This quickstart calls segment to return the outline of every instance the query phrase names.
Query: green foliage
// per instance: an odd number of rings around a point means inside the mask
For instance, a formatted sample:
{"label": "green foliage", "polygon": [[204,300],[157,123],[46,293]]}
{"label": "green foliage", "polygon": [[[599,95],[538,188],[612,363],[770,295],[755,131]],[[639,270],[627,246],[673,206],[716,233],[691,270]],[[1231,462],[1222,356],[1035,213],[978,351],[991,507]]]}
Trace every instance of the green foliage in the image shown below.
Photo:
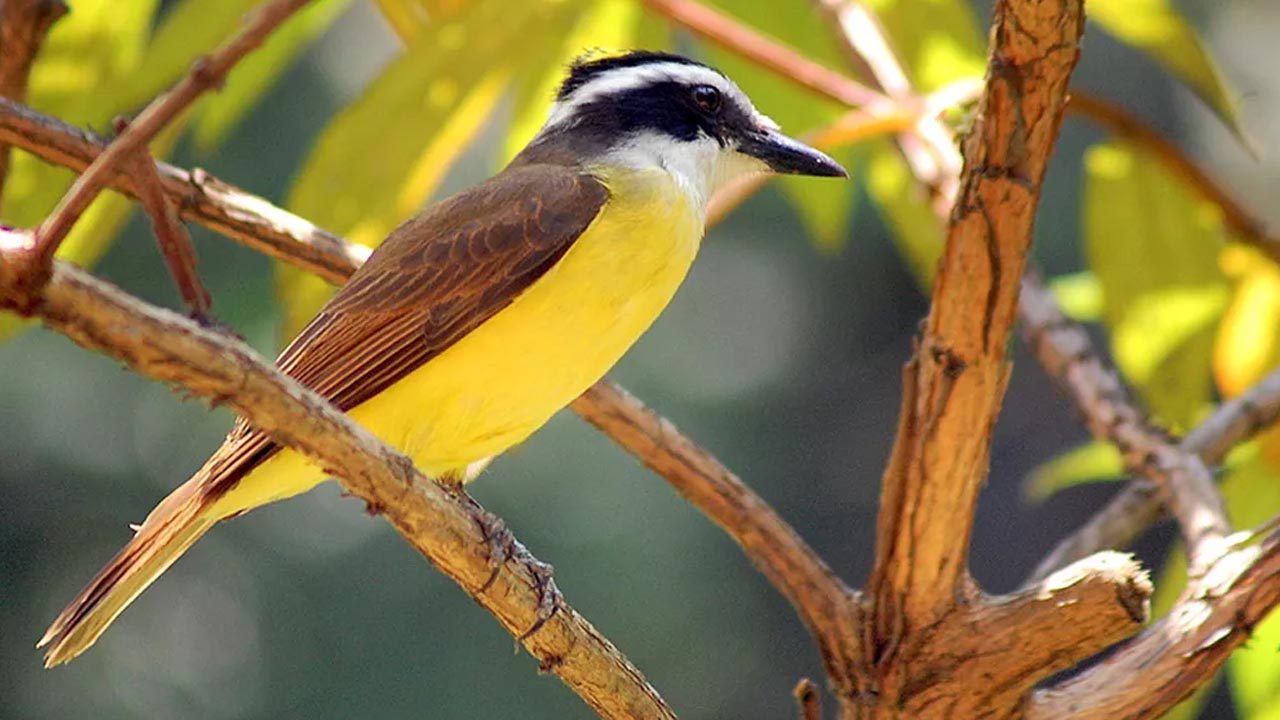
{"label": "green foliage", "polygon": [[1048,284],[1064,313],[1076,321],[1090,323],[1099,322],[1102,317],[1104,300],[1101,286],[1096,275],[1087,271],[1055,277]]}
{"label": "green foliage", "polygon": [[1234,93],[1218,70],[1195,30],[1168,0],[1091,0],[1088,7],[1089,18],[1125,43],[1139,49],[1168,70],[1197,94],[1241,140],[1245,137],[1240,126]]}
{"label": "green foliage", "polygon": [[1201,200],[1154,157],[1126,144],[1114,142],[1090,148],[1085,158],[1084,240],[1087,259],[1103,291],[1103,316],[1110,335],[1114,358],[1124,375],[1154,412],[1175,427],[1187,427],[1211,400],[1212,387],[1210,370],[1215,326],[1229,299],[1229,285],[1217,262],[1225,237],[1218,209]]}
{"label": "green foliage", "polygon": [[[30,76],[27,101],[34,107],[78,125],[104,128],[113,116],[125,110],[119,99],[123,88],[128,86],[139,68],[153,16],[158,4],[157,0],[124,0],[114,3],[91,3],[79,5],[54,25]],[[33,227],[44,219],[75,178],[72,172],[44,163],[25,153],[13,153],[3,204],[3,223],[18,227]],[[60,247],[58,257],[91,266],[107,248],[130,214],[132,203],[112,194],[103,194],[88,209]],[[28,324],[10,313],[0,314],[0,341],[7,338]]]}
{"label": "green foliage", "polygon": [[1107,482],[1124,479],[1123,460],[1114,445],[1106,442],[1091,441],[1063,453],[1039,466],[1030,476],[1024,486],[1024,494],[1033,501],[1043,501],[1055,493],[1066,488],[1084,483]]}

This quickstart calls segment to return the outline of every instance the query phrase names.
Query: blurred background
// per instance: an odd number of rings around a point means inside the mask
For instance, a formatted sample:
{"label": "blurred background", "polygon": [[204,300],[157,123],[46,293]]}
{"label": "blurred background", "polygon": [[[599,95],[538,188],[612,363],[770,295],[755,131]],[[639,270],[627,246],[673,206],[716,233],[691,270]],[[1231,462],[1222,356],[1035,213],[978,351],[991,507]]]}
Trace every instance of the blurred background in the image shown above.
{"label": "blurred background", "polygon": [[[256,511],[211,532],[130,609],[86,657],[47,673],[33,644],[54,615],[131,534],[129,528],[215,448],[232,421],[41,329],[19,329],[10,320],[0,353],[0,718],[587,718],[590,711],[552,676],[543,676],[492,619],[333,483],[295,500]],[[670,308],[611,375],[717,455],[780,511],[848,583],[861,585],[870,567],[879,480],[895,429],[901,367],[928,299],[903,224],[890,196],[923,206],[886,141],[841,149],[856,183],[770,186],[713,229],[688,282]],[[357,241],[374,242],[427,198],[441,196],[490,175],[544,116],[555,69],[576,51],[594,46],[665,45],[723,65],[786,130],[802,132],[839,115],[825,103],[625,2],[580,2],[552,48],[508,46],[505,61],[538,65],[539,73],[459,76],[457,67],[485,59],[441,50],[506,44],[545,31],[531,1],[476,20],[462,1],[425,4],[447,19],[396,16],[414,3],[322,2],[288,41],[214,100],[158,144],[176,165],[198,166]],[[607,439],[568,412],[497,462],[471,489],[541,559],[553,564],[564,595],[636,663],[683,718],[793,718],[790,689],[801,676],[823,680],[815,648],[791,609],[723,534]],[[1211,110],[1157,56],[1091,26],[1074,85],[1125,107],[1162,130],[1271,223],[1277,218],[1280,83],[1275,76],[1280,6],[1270,0],[1174,3],[1218,62],[1228,102]],[[1052,544],[1092,514],[1117,487],[1105,470],[1044,472],[1044,464],[1088,440],[1071,407],[1015,341],[1015,368],[974,530],[972,571],[990,593],[1012,591]],[[121,3],[74,0],[33,79],[33,106],[102,132],[112,114],[135,109],[235,27],[237,16],[213,0]],[[1035,251],[1047,274],[1082,292],[1079,314],[1096,318],[1100,249],[1125,240],[1089,230],[1090,161],[1123,152],[1093,126],[1073,118],[1065,124],[1040,210]],[[191,226],[216,314],[265,354],[274,355],[285,328],[310,314],[316,286],[233,242]],[[97,207],[68,252],[129,291],[170,307],[180,307],[146,219]],[[937,53],[941,69],[917,79],[927,90],[978,71],[990,3],[880,1],[889,31],[959,7],[965,21],[930,20],[964,52],[920,46],[906,60]],[[721,3],[744,20],[841,70],[848,70],[813,2]],[[1230,392],[1222,366],[1210,367],[1240,283],[1222,249],[1223,295],[1178,376],[1201,390],[1192,410]],[[1249,680],[1211,692],[1202,718],[1259,717],[1275,708],[1275,643],[1254,642]],[[7,190],[5,221],[19,226],[39,220],[68,178],[27,158]],[[1147,535],[1136,549],[1149,568],[1162,568],[1174,533],[1166,525]],[[1221,116],[1232,113],[1264,153],[1251,158]],[[1042,487],[1071,484],[1045,500],[1032,500],[1027,483],[1039,467]],[[1104,310],[1098,338],[1121,331]],[[424,37],[438,49],[413,58]]]}

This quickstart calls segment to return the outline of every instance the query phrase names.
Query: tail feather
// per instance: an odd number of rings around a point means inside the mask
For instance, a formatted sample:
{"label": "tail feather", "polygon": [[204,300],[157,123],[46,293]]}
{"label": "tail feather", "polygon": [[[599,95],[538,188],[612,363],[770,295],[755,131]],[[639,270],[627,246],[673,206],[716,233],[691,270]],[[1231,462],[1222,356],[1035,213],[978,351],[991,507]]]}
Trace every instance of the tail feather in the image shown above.
{"label": "tail feather", "polygon": [[199,498],[197,477],[180,487],[155,509],[138,530],[134,537],[88,584],[54,621],[36,647],[52,644],[45,656],[45,666],[50,667],[70,661],[90,647],[126,607],[219,519],[207,515],[208,504]]}

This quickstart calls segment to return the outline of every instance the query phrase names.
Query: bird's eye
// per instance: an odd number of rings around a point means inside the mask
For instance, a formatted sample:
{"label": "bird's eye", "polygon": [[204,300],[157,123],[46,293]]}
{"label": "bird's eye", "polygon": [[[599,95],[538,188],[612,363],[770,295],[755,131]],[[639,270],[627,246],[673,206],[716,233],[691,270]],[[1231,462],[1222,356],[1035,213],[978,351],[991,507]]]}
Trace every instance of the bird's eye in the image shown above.
{"label": "bird's eye", "polygon": [[692,100],[697,107],[704,112],[709,113],[714,113],[719,110],[722,102],[721,93],[717,88],[709,85],[697,85],[691,89]]}

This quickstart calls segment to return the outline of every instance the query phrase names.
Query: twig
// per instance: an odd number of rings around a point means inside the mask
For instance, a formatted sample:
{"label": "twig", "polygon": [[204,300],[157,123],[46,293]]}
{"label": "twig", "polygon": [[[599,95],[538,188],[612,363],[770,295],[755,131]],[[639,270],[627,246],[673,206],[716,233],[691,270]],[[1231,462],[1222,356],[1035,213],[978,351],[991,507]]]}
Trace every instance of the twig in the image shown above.
{"label": "twig", "polygon": [[[854,633],[839,605],[853,602],[853,597],[840,598],[847,590],[803,540],[757,496],[710,455],[622,389],[603,380],[573,405],[591,422],[607,427],[606,434],[647,463],[652,462],[664,478],[732,536],[752,561],[770,577],[788,578],[789,586],[777,586],[788,598],[823,603],[802,613],[827,638]],[[158,162],[165,193],[182,215],[255,249],[315,273],[340,284],[362,263],[368,252],[264,200],[199,171],[189,172]],[[100,139],[24,107],[0,101],[0,140],[8,140],[46,160],[75,169],[87,165],[102,148]],[[125,173],[112,178],[114,187],[137,197],[136,180]],[[736,517],[734,507],[766,510],[760,516]],[[826,662],[843,662],[835,652]]]}
{"label": "twig", "polygon": [[[409,459],[391,449],[318,396],[287,377],[239,341],[208,330],[169,311],[149,305],[65,263],[57,261],[35,307],[44,323],[86,348],[112,356],[142,374],[162,382],[179,384],[192,393],[227,405],[276,440],[302,452],[342,479],[343,486],[383,516],[418,550],[496,618],[539,661],[541,670],[555,673],[603,718],[675,718],[673,713],[626,658],[563,599],[542,566],[495,519],[472,501],[453,495],[419,473]],[[0,242],[0,253],[7,253],[20,242]],[[504,547],[504,556],[491,558],[490,547]]]}
{"label": "twig", "polygon": [[1191,581],[1184,599],[1166,616],[1089,668],[1051,687],[1034,693],[1025,710],[1025,720],[1143,720],[1159,716],[1209,679],[1251,632],[1280,602],[1280,537],[1272,535],[1260,546],[1246,547],[1229,553],[1218,560],[1206,576]]}
{"label": "twig", "polygon": [[807,677],[799,680],[793,689],[793,694],[798,706],[800,720],[822,720],[822,703],[820,691],[815,683]]}
{"label": "twig", "polygon": [[230,69],[243,57],[262,43],[270,33],[310,0],[274,0],[259,8],[240,32],[209,55],[196,61],[187,75],[172,88],[154,99],[139,115],[79,176],[35,234],[29,257],[23,252],[8,260],[29,276],[10,292],[31,292],[41,284],[59,244],[125,159],[148,142],[202,94],[221,85]]}
{"label": "twig", "polygon": [[[1064,565],[1103,549],[1127,547],[1137,535],[1160,519],[1164,512],[1156,486],[1148,480],[1138,480],[1128,484],[1086,523],[1056,545],[1052,551],[1037,565],[1028,582],[1034,582]],[[1214,413],[1184,437],[1179,446],[1184,452],[1197,454],[1206,465],[1212,466],[1220,463],[1230,449],[1275,422],[1280,415],[1280,370],[1276,370],[1241,395],[1220,405]]]}
{"label": "twig", "polygon": [[723,13],[691,0],[640,0],[650,10],[706,39],[736,52],[786,79],[847,106],[875,112],[888,112],[895,105],[889,98],[836,71],[814,62],[796,51],[769,38]]}
{"label": "twig", "polygon": [[166,195],[155,161],[146,147],[141,146],[133,163],[139,201],[150,218],[158,245],[190,316],[204,324],[210,321],[211,297],[198,275],[196,255],[189,235]]}
{"label": "twig", "polygon": [[1080,0],[1027,4],[1007,0],[997,3],[986,90],[972,131],[964,143],[965,166],[928,317],[916,351],[904,371],[904,390],[897,436],[883,483],[875,565],[867,588],[876,614],[863,645],[879,649],[875,662],[881,667],[913,652],[911,646],[926,641],[921,633],[954,608],[958,600],[974,596],[966,560],[977,494],[985,478],[991,433],[1007,384],[1009,368],[1006,352],[1043,177],[1060,126],[1069,78],[1078,58],[1084,15]]}
{"label": "twig", "polygon": [[1156,129],[1138,118],[1123,107],[1086,93],[1073,90],[1068,108],[1072,112],[1097,124],[1137,144],[1159,158],[1170,171],[1189,184],[1208,200],[1222,209],[1224,222],[1228,230],[1238,239],[1259,248],[1275,261],[1280,262],[1280,239],[1268,234],[1265,222],[1248,211],[1229,191],[1192,160],[1183,150],[1168,140]]}
{"label": "twig", "polygon": [[[180,215],[269,256],[289,262],[336,284],[341,284],[368,257],[369,249],[345,240],[248,192],[224,182],[198,169],[189,172],[158,161],[157,167],[165,192]],[[106,142],[95,135],[21,105],[0,99],[0,140],[21,148],[51,163],[79,171],[89,166],[105,147]],[[135,198],[140,196],[134,177],[127,172],[111,177],[111,187]]]}
{"label": "twig", "polygon": [[1121,452],[1129,469],[1150,478],[1161,488],[1165,503],[1178,520],[1189,554],[1192,575],[1202,574],[1226,549],[1225,541],[1231,530],[1223,502],[1201,457],[1178,446],[1166,432],[1153,426],[1135,406],[1117,375],[1102,361],[1084,328],[1065,319],[1053,296],[1033,272],[1023,278],[1020,311],[1026,343],[1047,373],[1069,393],[1083,414],[1086,426],[1096,438],[1113,443]]}
{"label": "twig", "polygon": [[[67,12],[68,8],[63,0],[4,0],[0,5],[0,97],[19,102],[24,101],[31,67],[51,25]],[[8,145],[0,145],[0,196],[4,187],[9,166],[10,152]]]}

